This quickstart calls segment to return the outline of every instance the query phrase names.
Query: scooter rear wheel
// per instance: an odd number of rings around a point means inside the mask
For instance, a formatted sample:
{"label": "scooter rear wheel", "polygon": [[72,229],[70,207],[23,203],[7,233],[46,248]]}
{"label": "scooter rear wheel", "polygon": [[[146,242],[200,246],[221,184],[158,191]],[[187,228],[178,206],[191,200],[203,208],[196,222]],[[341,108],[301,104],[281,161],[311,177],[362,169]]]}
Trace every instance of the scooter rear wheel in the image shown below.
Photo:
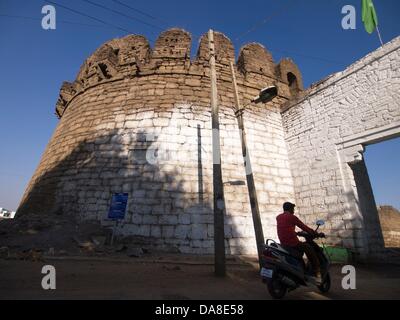
{"label": "scooter rear wheel", "polygon": [[285,295],[287,291],[287,286],[281,282],[281,281],[278,276],[275,276],[275,274],[272,278],[267,280],[267,287],[270,294],[274,299],[282,299]]}
{"label": "scooter rear wheel", "polygon": [[322,283],[318,287],[321,293],[325,293],[329,291],[331,284],[331,280],[329,272],[328,272],[324,278]]}

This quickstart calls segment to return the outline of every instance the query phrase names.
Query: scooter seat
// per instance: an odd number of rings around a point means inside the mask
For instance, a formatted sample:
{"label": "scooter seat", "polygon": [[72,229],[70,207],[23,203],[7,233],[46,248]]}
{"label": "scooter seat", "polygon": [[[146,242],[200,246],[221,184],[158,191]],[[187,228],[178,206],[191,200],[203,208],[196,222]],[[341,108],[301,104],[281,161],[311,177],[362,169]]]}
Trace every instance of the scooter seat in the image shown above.
{"label": "scooter seat", "polygon": [[302,252],[299,250],[295,248],[286,246],[282,246],[288,253],[289,254],[295,258],[298,259],[303,259],[303,252]]}
{"label": "scooter seat", "polygon": [[270,246],[282,253],[293,257],[293,258],[301,260],[303,259],[303,253],[300,251],[292,247],[284,246],[274,241],[273,241],[268,245]]}
{"label": "scooter seat", "polygon": [[273,242],[269,244],[269,246],[274,248],[274,249],[286,254],[288,254],[290,253],[286,251],[280,244],[276,242]]}

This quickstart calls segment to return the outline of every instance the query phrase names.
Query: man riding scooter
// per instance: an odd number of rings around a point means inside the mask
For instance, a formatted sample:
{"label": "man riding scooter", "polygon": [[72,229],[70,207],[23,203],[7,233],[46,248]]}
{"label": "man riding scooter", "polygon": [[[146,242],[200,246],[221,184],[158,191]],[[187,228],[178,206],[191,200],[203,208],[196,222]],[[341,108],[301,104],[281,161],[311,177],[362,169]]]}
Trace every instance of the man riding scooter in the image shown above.
{"label": "man riding scooter", "polygon": [[316,253],[310,244],[303,242],[299,241],[295,229],[296,226],[303,230],[311,235],[319,236],[324,235],[315,231],[303,223],[299,218],[294,215],[295,204],[286,201],[283,205],[284,212],[280,214],[276,217],[277,221],[277,231],[280,242],[282,246],[286,249],[291,250],[295,250],[299,251],[303,254],[305,253],[307,257],[311,264],[315,277],[315,281],[320,284],[322,280],[321,274],[320,263]]}

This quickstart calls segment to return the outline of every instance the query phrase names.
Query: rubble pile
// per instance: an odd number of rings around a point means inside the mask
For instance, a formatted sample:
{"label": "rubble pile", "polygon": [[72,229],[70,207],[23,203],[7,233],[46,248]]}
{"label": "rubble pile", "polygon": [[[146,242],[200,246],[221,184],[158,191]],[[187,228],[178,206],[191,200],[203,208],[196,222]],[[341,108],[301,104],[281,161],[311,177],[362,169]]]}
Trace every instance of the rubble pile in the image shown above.
{"label": "rubble pile", "polygon": [[95,256],[114,255],[116,254],[133,257],[140,257],[149,250],[134,246],[131,240],[115,239],[111,244],[112,230],[100,225],[100,223],[95,221],[85,222],[76,222],[73,218],[53,215],[37,215],[31,214],[27,215],[18,216],[14,219],[0,220],[0,258],[7,259],[18,259],[36,261],[41,261],[47,256],[77,256],[86,255]]}

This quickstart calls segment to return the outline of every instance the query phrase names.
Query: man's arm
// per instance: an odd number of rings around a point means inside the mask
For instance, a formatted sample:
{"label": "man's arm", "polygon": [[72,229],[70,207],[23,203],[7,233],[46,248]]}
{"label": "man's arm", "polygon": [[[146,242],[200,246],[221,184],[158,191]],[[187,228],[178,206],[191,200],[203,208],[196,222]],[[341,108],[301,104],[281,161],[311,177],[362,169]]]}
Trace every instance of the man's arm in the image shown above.
{"label": "man's arm", "polygon": [[303,223],[298,217],[294,216],[295,220],[295,225],[304,231],[312,235],[317,233],[312,229]]}

